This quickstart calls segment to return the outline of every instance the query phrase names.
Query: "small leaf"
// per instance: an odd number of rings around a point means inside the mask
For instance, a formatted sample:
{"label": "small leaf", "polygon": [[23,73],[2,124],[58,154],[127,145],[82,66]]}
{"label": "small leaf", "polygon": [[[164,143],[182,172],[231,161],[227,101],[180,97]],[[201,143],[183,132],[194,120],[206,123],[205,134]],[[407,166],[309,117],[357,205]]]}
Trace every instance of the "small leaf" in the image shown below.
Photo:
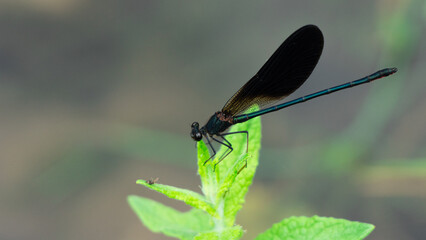
{"label": "small leaf", "polygon": [[314,216],[312,217],[292,217],[285,219],[281,222],[273,225],[273,227],[256,237],[255,240],[268,240],[272,239],[277,240],[309,240],[307,239],[324,240],[336,239],[343,240],[360,240],[364,238],[372,232],[375,226],[365,223],[348,221],[348,220]]}
{"label": "small leaf", "polygon": [[205,198],[205,197],[198,193],[192,191],[171,186],[160,184],[154,183],[156,184],[148,184],[145,180],[139,179],[135,183],[143,185],[151,189],[161,193],[171,198],[183,201],[187,204],[194,207],[205,211],[213,216],[218,217],[215,209]]}
{"label": "small leaf", "polygon": [[180,212],[174,209],[149,199],[131,195],[127,198],[130,206],[140,219],[144,225],[154,232],[160,232],[168,236],[176,237],[182,239],[193,239],[199,232],[210,231],[214,228],[212,217],[202,211],[197,209],[193,209],[187,212]]}
{"label": "small leaf", "polygon": [[193,238],[195,239],[193,240],[227,240],[240,239],[242,236],[244,232],[241,227],[242,226],[236,226],[228,228],[227,228],[221,231],[213,231],[201,233]]}

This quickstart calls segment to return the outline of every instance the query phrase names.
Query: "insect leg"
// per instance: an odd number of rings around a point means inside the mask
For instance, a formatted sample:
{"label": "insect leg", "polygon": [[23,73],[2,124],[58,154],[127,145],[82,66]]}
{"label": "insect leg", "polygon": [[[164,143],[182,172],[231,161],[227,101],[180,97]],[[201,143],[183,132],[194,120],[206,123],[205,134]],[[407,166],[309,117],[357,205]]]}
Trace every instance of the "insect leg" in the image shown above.
{"label": "insect leg", "polygon": [[[231,145],[223,136],[235,134],[241,133],[245,133],[246,135],[246,152],[248,152],[249,136],[249,135],[248,131],[236,131],[238,132],[234,132],[224,133],[220,135],[219,136],[227,142],[227,143]],[[238,173],[239,173],[243,170],[242,169],[247,167],[247,159],[245,165],[246,166],[244,166],[240,169]]]}
{"label": "insect leg", "polygon": [[213,151],[213,155],[209,156],[211,157],[209,158],[205,161],[203,165],[204,165],[211,159],[216,155],[216,152],[210,141],[208,136],[206,134],[205,137],[207,140],[208,144],[212,150]]}
{"label": "insect leg", "polygon": [[218,164],[225,158],[233,151],[232,145],[225,139],[220,135],[217,135],[222,138],[226,143],[220,141],[213,137],[211,137],[213,140],[225,146],[230,150],[229,152],[225,152],[219,159],[219,160],[214,166],[214,171],[217,164]]}
{"label": "insect leg", "polygon": [[[249,135],[248,131],[238,131],[236,132],[230,132],[221,134],[220,136],[224,136],[229,135],[240,133],[245,133],[246,135],[246,144],[247,142],[246,148],[246,152],[248,152],[249,136]],[[225,142],[229,143],[228,141]]]}

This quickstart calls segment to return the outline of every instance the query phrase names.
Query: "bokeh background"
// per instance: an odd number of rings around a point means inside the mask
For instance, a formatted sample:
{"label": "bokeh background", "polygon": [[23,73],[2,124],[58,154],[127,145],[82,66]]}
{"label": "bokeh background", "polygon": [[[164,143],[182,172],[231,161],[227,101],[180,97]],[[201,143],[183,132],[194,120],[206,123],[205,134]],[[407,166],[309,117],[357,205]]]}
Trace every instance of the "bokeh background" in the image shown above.
{"label": "bokeh background", "polygon": [[367,239],[423,239],[426,234],[426,31],[426,4],[424,0],[292,1],[244,1],[82,0],[1,0],[0,5],[0,240],[73,239],[171,239],[162,235],[152,233],[141,224],[126,202],[127,195],[134,194],[154,199],[183,211],[190,207],[134,184],[137,178],[159,177],[159,182],[198,191],[200,182],[196,172],[196,151],[193,140],[189,136],[190,125],[194,120],[204,123],[213,112],[219,110],[230,96],[253,75],[287,36],[305,24],[317,24],[325,35],[325,47],[319,63],[310,78],[290,99],[365,76],[385,67],[399,67],[399,72],[391,77],[302,104],[263,117],[263,144],[258,171],[237,222],[247,230],[244,239],[250,239],[282,219],[294,215],[321,215],[373,223],[377,228]]}

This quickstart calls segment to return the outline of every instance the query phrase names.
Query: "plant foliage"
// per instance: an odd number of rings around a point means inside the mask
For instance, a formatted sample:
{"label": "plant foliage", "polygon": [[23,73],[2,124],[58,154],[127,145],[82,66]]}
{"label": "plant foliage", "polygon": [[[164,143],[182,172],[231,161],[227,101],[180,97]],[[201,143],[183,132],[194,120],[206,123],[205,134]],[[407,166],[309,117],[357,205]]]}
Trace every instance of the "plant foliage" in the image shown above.
{"label": "plant foliage", "polygon": [[[133,195],[128,197],[129,204],[145,226],[154,232],[160,232],[168,236],[184,239],[207,239],[222,240],[240,239],[244,232],[241,226],[235,224],[235,219],[244,202],[244,198],[253,179],[258,162],[261,136],[261,125],[260,118],[256,118],[249,121],[231,127],[230,132],[249,130],[249,143],[247,152],[247,140],[245,134],[234,134],[226,137],[233,144],[234,150],[224,160],[217,164],[220,157],[228,150],[223,146],[218,152],[215,159],[203,164],[210,157],[209,150],[203,141],[198,142],[198,173],[201,179],[201,186],[202,194],[189,190],[137,179],[137,183],[174,199],[182,201],[194,208],[187,212],[181,212],[149,199]],[[272,239],[280,240],[289,239],[293,240],[310,239],[329,239],[352,240],[362,239],[374,229],[373,225],[340,219],[328,218],[315,216],[313,217],[291,217],[276,224],[258,236],[255,240]]]}

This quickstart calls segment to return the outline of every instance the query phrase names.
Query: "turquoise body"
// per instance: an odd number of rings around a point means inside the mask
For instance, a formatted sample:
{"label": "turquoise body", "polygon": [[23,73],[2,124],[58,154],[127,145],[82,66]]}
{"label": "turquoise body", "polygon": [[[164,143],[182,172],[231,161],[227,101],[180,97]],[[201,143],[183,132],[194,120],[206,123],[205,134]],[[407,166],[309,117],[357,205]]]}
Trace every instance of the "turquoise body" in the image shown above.
{"label": "turquoise body", "polygon": [[240,123],[244,122],[253,118],[261,115],[279,110],[293,105],[313,99],[320,96],[325,95],[341,90],[359,85],[370,82],[377,79],[388,76],[396,72],[398,70],[395,68],[387,68],[379,71],[366,77],[350,82],[333,87],[311,94],[290,101],[274,106],[251,113],[235,116],[233,119],[233,124]]}

